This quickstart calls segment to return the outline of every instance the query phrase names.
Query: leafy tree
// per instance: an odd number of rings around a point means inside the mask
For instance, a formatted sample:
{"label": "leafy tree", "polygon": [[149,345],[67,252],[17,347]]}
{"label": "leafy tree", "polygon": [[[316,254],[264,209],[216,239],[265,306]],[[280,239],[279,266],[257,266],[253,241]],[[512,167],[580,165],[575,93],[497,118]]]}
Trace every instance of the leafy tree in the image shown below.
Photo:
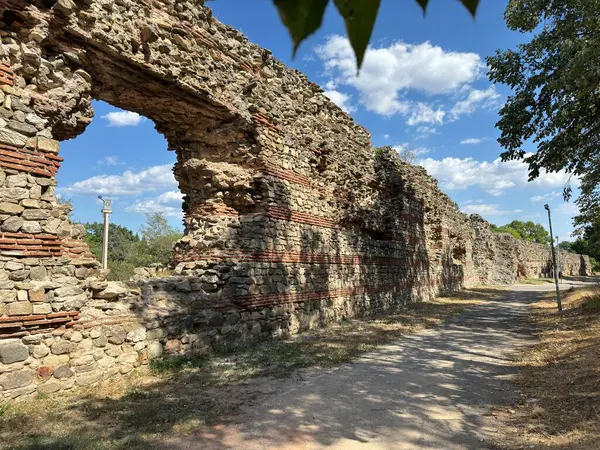
{"label": "leafy tree", "polygon": [[[543,169],[549,172],[563,170],[582,177],[582,192],[578,202],[582,215],[576,224],[582,226],[600,216],[600,201],[597,186],[600,179],[600,100],[600,66],[600,0],[510,0],[505,13],[506,23],[510,29],[526,33],[535,33],[529,42],[518,45],[516,49],[500,50],[487,59],[490,80],[509,85],[514,91],[500,111],[501,118],[497,125],[502,132],[498,142],[506,149],[501,155],[503,160],[522,160],[528,164],[530,180],[537,178]],[[538,147],[534,154],[525,153],[524,144],[530,140]],[[565,186],[565,197],[570,197],[570,186]]]}
{"label": "leafy tree", "polygon": [[[360,69],[375,23],[381,0],[331,0],[344,20],[348,37],[357,59],[357,65]],[[279,12],[283,24],[287,27],[293,42],[294,54],[302,41],[319,29],[329,0],[272,0]],[[474,17],[480,0],[459,0]],[[415,0],[425,13],[429,0]]]}
{"label": "leafy tree", "polygon": [[534,243],[549,244],[550,242],[550,236],[548,232],[541,224],[537,224],[531,221],[524,222],[522,221],[515,220],[506,225],[502,226],[491,225],[494,232],[504,233],[508,233],[519,239]]}
{"label": "leafy tree", "polygon": [[512,228],[507,225],[501,226],[497,226],[493,224],[491,224],[491,228],[493,232],[500,233],[506,233],[510,234],[517,239],[522,239],[520,233],[516,230]]}
{"label": "leafy tree", "polygon": [[[170,226],[164,216],[160,213],[146,214],[146,223],[140,230],[142,237],[140,243],[135,246],[134,250],[138,252],[137,257],[140,263],[145,259],[154,263],[166,265],[170,259],[174,242],[180,239],[183,235],[180,231]],[[135,260],[135,256],[130,259]]]}
{"label": "leafy tree", "polygon": [[[109,223],[108,253],[109,261],[123,261],[127,258],[131,245],[140,240],[138,236],[126,227],[113,223]],[[87,232],[85,239],[91,250],[98,259],[101,259],[104,228],[103,222],[93,222],[84,224],[86,228]]]}
{"label": "leafy tree", "polygon": [[[127,280],[131,278],[136,267],[145,267],[155,264],[167,265],[170,259],[173,243],[182,237],[182,233],[169,225],[163,215],[159,213],[146,215],[146,224],[140,228],[141,238],[132,231],[123,226],[111,223],[109,227],[109,236],[108,267],[110,269],[109,280]],[[101,259],[103,234],[103,224],[99,222],[85,224],[87,232],[85,239],[94,255],[99,259]]]}

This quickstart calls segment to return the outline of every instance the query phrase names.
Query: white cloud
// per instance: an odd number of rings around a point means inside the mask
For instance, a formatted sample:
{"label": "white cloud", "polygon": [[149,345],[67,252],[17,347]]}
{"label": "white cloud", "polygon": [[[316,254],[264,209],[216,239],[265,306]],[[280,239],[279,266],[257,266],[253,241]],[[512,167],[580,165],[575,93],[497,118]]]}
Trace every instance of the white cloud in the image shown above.
{"label": "white cloud", "polygon": [[530,199],[532,203],[547,201],[558,198],[558,197],[562,196],[562,192],[560,191],[555,191],[547,194],[541,195],[532,196]]}
{"label": "white cloud", "polygon": [[356,109],[351,103],[351,95],[335,90],[327,90],[322,93],[326,96],[345,112],[350,113],[354,112]]}
{"label": "white cloud", "polygon": [[561,188],[570,180],[570,175],[564,172],[550,173],[542,171],[539,177],[532,182],[528,182],[528,165],[519,161],[503,162],[499,159],[489,162],[476,160],[470,157],[464,159],[448,157],[441,160],[429,158],[419,160],[417,163],[425,168],[431,176],[439,180],[441,188],[445,190],[464,190],[471,186],[476,186],[494,196],[504,195],[505,189],[531,187],[550,189]]}
{"label": "white cloud", "polygon": [[422,123],[431,124],[442,124],[444,117],[446,113],[442,110],[438,108],[434,110],[431,106],[423,103],[419,103],[412,109],[412,113],[406,123],[410,126],[417,125]]}
{"label": "white cloud", "polygon": [[390,135],[388,134],[384,134],[383,136],[385,140],[388,140],[390,137]]}
{"label": "white cloud", "polygon": [[145,119],[138,114],[134,112],[126,111],[118,111],[116,112],[110,112],[107,114],[100,117],[110,122],[108,126],[120,127],[131,126],[137,126]]}
{"label": "white cloud", "polygon": [[460,144],[465,145],[472,145],[481,143],[490,139],[491,138],[485,137],[481,138],[468,138],[461,141]]}
{"label": "white cloud", "polygon": [[[324,44],[316,48],[316,54],[324,63],[325,69],[336,86],[340,85],[353,86],[359,93],[359,100],[368,110],[386,116],[397,114],[412,116],[414,111],[413,123],[438,123],[442,114],[441,110],[405,100],[403,96],[405,91],[411,89],[430,94],[448,94],[454,92],[479,77],[484,66],[479,55],[475,53],[455,52],[445,50],[428,42],[417,44],[408,44],[398,41],[392,43],[388,46],[379,48],[371,47],[367,50],[361,69],[358,75],[354,54],[347,38],[334,34],[328,38]],[[427,121],[419,121],[419,118],[427,118]]]}
{"label": "white cloud", "polygon": [[555,210],[558,214],[572,217],[579,214],[579,210],[576,204],[564,202],[565,203],[560,204]]}
{"label": "white cloud", "polygon": [[462,211],[468,214],[478,214],[484,216],[493,216],[498,215],[517,214],[523,212],[523,210],[517,209],[513,210],[509,210],[501,209],[499,204],[484,204],[480,203],[478,204],[468,204],[462,207]]}
{"label": "white cloud", "polygon": [[429,134],[437,134],[437,132],[436,128],[428,126],[419,126],[416,130],[419,134],[418,138],[422,138],[426,137]]}
{"label": "white cloud", "polygon": [[167,163],[166,165],[154,166],[139,172],[133,172],[128,170],[119,175],[99,175],[74,183],[67,187],[62,189],[62,191],[77,195],[110,195],[117,196],[138,195],[144,193],[177,186],[172,170],[173,166]]}
{"label": "white cloud", "polygon": [[123,163],[119,160],[118,156],[110,155],[98,161],[99,165],[100,164],[111,166],[115,166]]}
{"label": "white cloud", "polygon": [[467,115],[472,113],[479,108],[492,108],[498,106],[501,95],[496,92],[494,85],[485,90],[472,89],[464,100],[458,101],[451,110],[450,113],[452,120],[456,120],[462,115]]}
{"label": "white cloud", "polygon": [[182,217],[183,214],[181,206],[183,195],[180,191],[167,191],[155,198],[143,200],[138,200],[133,204],[126,208],[126,211],[144,214],[148,213],[161,212],[164,216]]}

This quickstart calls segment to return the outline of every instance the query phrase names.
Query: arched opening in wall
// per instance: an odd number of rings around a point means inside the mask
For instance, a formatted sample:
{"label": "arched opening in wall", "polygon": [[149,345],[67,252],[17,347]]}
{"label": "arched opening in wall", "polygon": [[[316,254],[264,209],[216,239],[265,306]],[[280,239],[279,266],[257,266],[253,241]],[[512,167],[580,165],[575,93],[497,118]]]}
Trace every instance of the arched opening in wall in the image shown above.
{"label": "arched opening in wall", "polygon": [[108,263],[110,271],[109,280],[128,280],[136,273],[144,273],[143,267],[166,267],[170,261],[173,244],[183,236],[183,216],[182,203],[183,197],[173,173],[176,157],[173,151],[167,151],[168,144],[164,136],[157,132],[153,121],[135,112],[120,109],[102,101],[93,101],[94,119],[80,136],[62,143],[61,152],[64,162],[57,176],[57,199],[63,203],[70,203],[73,208],[70,216],[72,221],[85,227],[86,235],[85,240],[97,259],[101,260],[103,233],[102,201],[97,196],[112,200],[112,213],[110,217]]}

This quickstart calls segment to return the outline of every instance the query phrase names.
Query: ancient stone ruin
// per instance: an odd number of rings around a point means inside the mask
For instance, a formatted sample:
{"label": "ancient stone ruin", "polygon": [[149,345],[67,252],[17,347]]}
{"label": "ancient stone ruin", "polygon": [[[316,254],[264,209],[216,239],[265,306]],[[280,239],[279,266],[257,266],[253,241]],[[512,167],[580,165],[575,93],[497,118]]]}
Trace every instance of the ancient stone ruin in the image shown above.
{"label": "ancient stone ruin", "polygon": [[[344,318],[384,311],[478,283],[506,284],[526,276],[547,275],[550,269],[549,248],[493,233],[482,218],[462,214],[423,169],[405,164],[389,151],[374,151],[368,133],[322,94],[322,90],[300,73],[277,62],[269,51],[252,44],[240,33],[214,20],[209,9],[192,0],[0,0],[0,349],[0,397],[12,398],[35,392],[50,393],[125,373],[163,354],[202,352],[223,341],[285,335]],[[150,117],[178,156],[174,171],[184,196],[185,236],[176,246],[173,257],[174,277],[144,279],[129,283],[110,283],[82,240],[84,229],[69,222],[66,207],[56,204],[54,177],[60,165],[59,142],[79,135],[92,120],[92,98]],[[568,273],[585,275],[590,264],[586,258],[571,254],[562,259]]]}

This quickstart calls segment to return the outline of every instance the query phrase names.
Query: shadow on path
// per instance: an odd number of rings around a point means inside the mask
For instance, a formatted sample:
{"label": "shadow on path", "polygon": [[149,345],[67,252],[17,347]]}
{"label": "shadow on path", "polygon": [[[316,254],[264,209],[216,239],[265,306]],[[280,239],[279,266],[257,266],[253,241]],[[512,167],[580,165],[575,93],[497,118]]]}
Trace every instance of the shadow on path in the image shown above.
{"label": "shadow on path", "polygon": [[239,415],[205,433],[161,443],[159,448],[176,449],[307,449],[330,448],[442,449],[485,449],[485,436],[493,431],[493,418],[486,415],[491,407],[510,403],[512,395],[507,379],[516,371],[506,352],[535,339],[525,320],[529,305],[553,286],[515,286],[492,299],[467,311],[443,327],[414,334],[365,355],[356,361],[296,383],[291,389],[272,395],[266,403],[250,405]]}

